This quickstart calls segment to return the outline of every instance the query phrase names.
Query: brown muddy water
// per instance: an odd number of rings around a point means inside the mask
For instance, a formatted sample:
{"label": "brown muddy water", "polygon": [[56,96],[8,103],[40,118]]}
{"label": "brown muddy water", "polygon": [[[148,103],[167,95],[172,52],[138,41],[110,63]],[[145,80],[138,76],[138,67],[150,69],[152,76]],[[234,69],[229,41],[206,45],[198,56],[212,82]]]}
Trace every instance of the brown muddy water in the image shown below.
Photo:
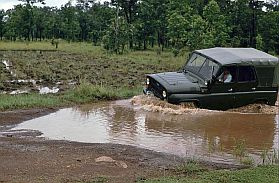
{"label": "brown muddy water", "polygon": [[8,132],[16,132],[24,130],[36,130],[42,133],[41,137],[53,140],[64,140],[91,143],[113,143],[130,145],[189,158],[193,158],[209,160],[214,162],[229,163],[236,163],[240,159],[236,157],[236,151],[243,151],[257,162],[260,162],[263,152],[270,151],[274,151],[278,152],[279,148],[278,140],[279,126],[278,114],[246,114],[231,112],[222,112],[205,110],[189,109],[185,114],[179,114],[149,110],[141,105],[136,105],[129,100],[124,100],[120,101],[98,103],[79,107],[62,109],[54,113],[21,123]]}

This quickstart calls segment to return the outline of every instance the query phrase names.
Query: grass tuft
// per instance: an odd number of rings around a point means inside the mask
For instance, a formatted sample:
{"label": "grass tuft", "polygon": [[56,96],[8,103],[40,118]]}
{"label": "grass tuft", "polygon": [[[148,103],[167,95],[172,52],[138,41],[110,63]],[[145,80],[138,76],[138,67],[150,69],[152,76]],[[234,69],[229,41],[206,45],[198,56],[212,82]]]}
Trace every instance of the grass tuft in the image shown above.
{"label": "grass tuft", "polygon": [[100,85],[93,85],[89,83],[84,82],[74,89],[67,92],[66,91],[65,95],[62,97],[67,101],[78,103],[87,103],[96,101],[101,100],[114,100],[124,98],[128,98],[140,93],[139,88],[130,88],[132,89],[126,88],[118,88],[108,87]]}
{"label": "grass tuft", "polygon": [[194,175],[198,173],[206,171],[207,169],[201,166],[198,162],[194,161],[190,161],[185,163],[181,166],[177,167],[176,172],[177,170],[177,173],[189,176],[190,175]]}
{"label": "grass tuft", "polygon": [[245,140],[239,139],[235,139],[235,145],[233,150],[233,154],[237,157],[241,159],[242,158],[246,156],[247,152],[246,146],[245,144]]}

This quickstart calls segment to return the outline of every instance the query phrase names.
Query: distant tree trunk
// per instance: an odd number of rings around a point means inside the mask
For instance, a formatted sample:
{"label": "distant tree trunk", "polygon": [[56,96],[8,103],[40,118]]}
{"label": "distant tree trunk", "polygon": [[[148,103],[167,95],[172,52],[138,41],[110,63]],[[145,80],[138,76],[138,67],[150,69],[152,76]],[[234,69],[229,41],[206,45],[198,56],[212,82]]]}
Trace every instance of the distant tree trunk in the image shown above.
{"label": "distant tree trunk", "polygon": [[157,35],[157,39],[158,47],[161,47],[160,36],[160,32],[158,30]]}
{"label": "distant tree trunk", "polygon": [[39,38],[41,42],[42,40],[42,30],[40,29],[39,34]]}
{"label": "distant tree trunk", "polygon": [[133,39],[131,35],[130,38],[129,45],[130,49],[133,49],[133,40],[131,39]]}
{"label": "distant tree trunk", "polygon": [[275,53],[278,54],[279,54],[279,46],[278,41],[276,45],[275,43]]}
{"label": "distant tree trunk", "polygon": [[142,49],[146,50],[147,48],[147,42],[145,38],[143,42],[144,48]]}

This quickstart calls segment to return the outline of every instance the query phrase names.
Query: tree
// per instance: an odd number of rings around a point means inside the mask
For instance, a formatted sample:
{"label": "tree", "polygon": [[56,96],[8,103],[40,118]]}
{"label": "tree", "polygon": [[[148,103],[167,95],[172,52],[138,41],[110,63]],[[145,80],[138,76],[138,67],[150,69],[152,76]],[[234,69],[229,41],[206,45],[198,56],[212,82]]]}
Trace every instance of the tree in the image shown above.
{"label": "tree", "polygon": [[168,6],[169,0],[145,0],[146,2],[146,11],[149,11],[150,13],[151,19],[152,27],[154,36],[152,39],[152,43],[150,44],[154,45],[153,41],[156,40],[157,40],[158,47],[160,47],[162,51],[166,45],[168,40],[167,35],[167,21],[168,23],[167,16]]}
{"label": "tree", "polygon": [[230,31],[230,27],[228,25],[225,20],[225,16],[222,15],[218,3],[214,0],[212,0],[204,7],[203,16],[206,21],[207,25],[205,34],[212,35],[209,37],[213,37],[214,39],[213,44],[208,44],[211,46],[225,46],[228,44],[229,36],[228,32]]}
{"label": "tree", "polygon": [[[133,26],[132,25],[136,19],[137,12],[138,8],[138,0],[111,0],[112,5],[114,5],[118,10],[118,8],[123,11],[121,12],[123,13],[126,20],[129,26]],[[129,44],[130,48],[133,48],[133,34],[130,34],[129,40]]]}
{"label": "tree", "polygon": [[153,6],[151,2],[153,0],[145,0],[141,2],[139,6],[139,13],[138,18],[135,24],[136,33],[136,37],[138,44],[138,49],[140,49],[142,44],[143,44],[143,48],[144,50],[147,49],[148,41],[151,46],[154,46],[155,37],[156,27],[156,21],[154,17],[155,14]]}
{"label": "tree", "polygon": [[178,1],[172,0],[170,2],[168,13],[168,35],[172,44],[176,49],[180,49],[183,47],[187,46],[187,45],[188,39],[189,41],[188,35],[191,30],[191,26],[193,10],[192,9],[187,3],[187,1],[183,0]]}
{"label": "tree", "polygon": [[26,19],[25,21],[26,25],[26,33],[25,38],[29,40],[30,42],[30,36],[32,37],[32,41],[33,39],[32,29],[34,21],[33,18],[34,18],[33,15],[33,10],[34,4],[38,3],[45,4],[44,0],[20,0],[18,1],[24,2],[25,6],[24,11],[24,15]]}
{"label": "tree", "polygon": [[259,23],[259,31],[258,31],[262,38],[264,51],[268,52],[269,51],[275,51],[278,55],[279,53],[279,11],[268,11],[260,18]]}
{"label": "tree", "polygon": [[61,20],[61,33],[64,38],[69,41],[74,41],[79,37],[80,29],[80,28],[77,15],[77,10],[69,1],[68,3],[61,7],[61,12],[60,10],[61,16],[60,14]]}
{"label": "tree", "polygon": [[0,38],[2,41],[4,33],[5,21],[4,23],[5,11],[4,10],[0,10]]}
{"label": "tree", "polygon": [[166,38],[167,32],[167,14],[168,0],[142,0],[139,5],[139,14],[137,22],[136,29],[138,34],[137,39],[142,40],[144,45],[144,49],[146,49],[147,45],[147,41],[153,47],[157,41],[158,46],[162,49],[165,47],[166,43],[169,40]]}
{"label": "tree", "polygon": [[192,50],[204,48],[212,47],[213,43],[213,41],[212,34],[208,32],[206,34],[205,32],[207,24],[205,20],[199,15],[194,15],[192,19],[191,26],[191,31],[189,32],[188,39],[188,45],[191,51]]}
{"label": "tree", "polygon": [[105,35],[107,30],[108,30],[112,23],[111,23],[115,17],[115,9],[111,8],[111,6],[110,5],[106,3],[106,4],[95,3],[88,11],[87,15],[89,18],[89,37],[92,42],[96,45],[100,42],[102,41],[102,37]]}
{"label": "tree", "polygon": [[129,33],[130,35],[129,29],[129,25],[122,17],[118,17],[118,20],[113,21],[111,25],[107,31],[104,37],[103,36],[103,41],[104,47],[106,50],[114,52],[118,54],[122,54],[124,52],[125,46],[128,43],[129,39]]}

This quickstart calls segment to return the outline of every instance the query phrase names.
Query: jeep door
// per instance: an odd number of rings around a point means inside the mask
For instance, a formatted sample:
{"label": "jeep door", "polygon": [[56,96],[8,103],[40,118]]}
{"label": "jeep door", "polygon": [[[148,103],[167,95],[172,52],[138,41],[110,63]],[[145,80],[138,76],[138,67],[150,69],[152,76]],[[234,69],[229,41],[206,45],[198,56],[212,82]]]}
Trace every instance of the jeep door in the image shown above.
{"label": "jeep door", "polygon": [[242,106],[251,103],[255,102],[256,98],[258,97],[257,94],[259,92],[256,92],[258,83],[256,75],[255,68],[252,66],[238,66],[237,77],[237,81],[235,87],[235,102],[236,106],[234,107]]}
{"label": "jeep door", "polygon": [[[235,98],[234,94],[235,90],[236,79],[237,71],[237,67],[235,66],[231,66],[227,67],[223,67],[222,70],[223,73],[219,76],[217,80],[211,85],[210,90],[210,96],[208,100],[208,105],[211,107],[209,108],[222,109],[226,109],[233,108],[234,106]],[[224,82],[224,72],[227,71],[231,74],[232,78],[230,82]]]}

